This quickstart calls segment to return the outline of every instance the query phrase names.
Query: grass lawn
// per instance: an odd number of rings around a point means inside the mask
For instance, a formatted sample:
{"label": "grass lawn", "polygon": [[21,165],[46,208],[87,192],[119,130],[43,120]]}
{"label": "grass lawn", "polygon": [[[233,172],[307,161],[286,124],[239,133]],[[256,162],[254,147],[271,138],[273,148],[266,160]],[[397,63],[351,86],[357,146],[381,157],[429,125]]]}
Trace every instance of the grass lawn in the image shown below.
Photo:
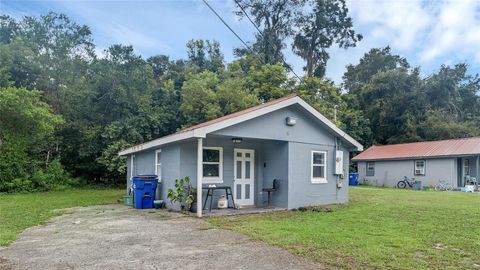
{"label": "grass lawn", "polygon": [[317,261],[331,266],[352,269],[480,269],[480,195],[471,193],[398,190],[393,189],[351,188],[349,206],[332,206],[332,212],[296,212],[290,211],[259,215],[209,218],[210,222],[223,228],[234,230],[270,244],[291,250],[295,253],[309,257]]}
{"label": "grass lawn", "polygon": [[0,246],[7,245],[16,239],[17,234],[25,229],[34,225],[45,223],[51,217],[61,214],[61,212],[51,210],[79,206],[84,206],[104,204],[112,204],[117,202],[125,192],[124,189],[73,189],[73,190],[25,194],[0,194]]}

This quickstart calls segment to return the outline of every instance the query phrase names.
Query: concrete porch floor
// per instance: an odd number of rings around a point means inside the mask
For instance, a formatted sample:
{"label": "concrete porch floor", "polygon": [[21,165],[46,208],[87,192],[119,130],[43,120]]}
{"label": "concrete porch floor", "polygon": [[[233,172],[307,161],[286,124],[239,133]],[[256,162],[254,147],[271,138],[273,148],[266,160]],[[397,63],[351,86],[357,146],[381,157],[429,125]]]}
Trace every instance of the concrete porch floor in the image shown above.
{"label": "concrete porch floor", "polygon": [[273,207],[269,207],[261,208],[253,207],[251,208],[245,208],[237,209],[233,208],[221,209],[212,209],[211,211],[208,209],[203,210],[203,216],[207,217],[224,216],[242,215],[249,214],[256,214],[274,212],[280,211],[284,211],[288,210],[285,208]]}

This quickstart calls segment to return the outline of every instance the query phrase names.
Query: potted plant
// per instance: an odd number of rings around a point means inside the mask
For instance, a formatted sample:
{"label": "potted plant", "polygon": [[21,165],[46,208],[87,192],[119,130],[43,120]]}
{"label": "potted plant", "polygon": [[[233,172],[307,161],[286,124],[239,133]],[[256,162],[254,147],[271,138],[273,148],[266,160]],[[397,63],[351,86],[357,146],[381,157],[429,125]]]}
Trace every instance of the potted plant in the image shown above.
{"label": "potted plant", "polygon": [[197,210],[198,205],[197,202],[197,190],[195,188],[191,188],[190,190],[190,194],[193,198],[190,208],[191,213],[192,212],[196,212]]}
{"label": "potted plant", "polygon": [[175,189],[169,188],[167,193],[167,197],[172,203],[179,203],[180,205],[181,211],[190,210],[191,206],[194,201],[195,196],[193,194],[194,190],[190,183],[190,179],[188,176],[183,178],[175,180]]}

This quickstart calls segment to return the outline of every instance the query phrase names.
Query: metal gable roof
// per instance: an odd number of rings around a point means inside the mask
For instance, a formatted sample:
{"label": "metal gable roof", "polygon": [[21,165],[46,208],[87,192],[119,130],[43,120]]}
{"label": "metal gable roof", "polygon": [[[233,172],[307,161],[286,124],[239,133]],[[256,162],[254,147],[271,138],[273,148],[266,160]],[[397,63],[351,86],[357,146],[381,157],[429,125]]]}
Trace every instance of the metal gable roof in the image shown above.
{"label": "metal gable roof", "polygon": [[394,159],[419,158],[428,157],[456,156],[471,155],[476,155],[480,154],[480,137],[471,137],[469,138],[453,139],[445,140],[420,142],[377,146],[373,146],[351,159],[354,161],[371,160]]}
{"label": "metal gable roof", "polygon": [[299,97],[295,93],[284,97],[261,104],[202,123],[183,129],[175,133],[147,142],[130,147],[119,152],[118,155],[126,155],[145,150],[162,145],[191,138],[205,138],[206,134],[210,133],[223,128],[240,123],[259,116],[294,104],[298,104],[304,108],[314,116],[325,124],[338,135],[356,147],[359,151],[363,150],[363,146],[343,131],[338,128],[330,121]]}

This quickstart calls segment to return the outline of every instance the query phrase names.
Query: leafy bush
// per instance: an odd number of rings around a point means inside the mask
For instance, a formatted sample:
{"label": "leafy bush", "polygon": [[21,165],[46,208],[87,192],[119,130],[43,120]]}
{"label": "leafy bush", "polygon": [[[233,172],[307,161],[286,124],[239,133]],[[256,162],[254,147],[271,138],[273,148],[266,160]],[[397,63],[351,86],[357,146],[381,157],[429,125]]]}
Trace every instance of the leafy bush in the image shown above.
{"label": "leafy bush", "polygon": [[80,184],[80,180],[72,178],[65,170],[58,159],[54,159],[47,167],[45,170],[38,170],[34,172],[30,178],[16,178],[10,181],[2,181],[0,188],[0,192],[10,192],[8,193],[21,192],[46,191],[55,190],[63,190]]}
{"label": "leafy bush", "polygon": [[181,210],[184,211],[190,209],[190,207],[194,201],[194,190],[190,183],[190,179],[188,176],[178,180],[177,178],[175,181],[175,190],[171,188],[169,188],[167,194],[167,198],[173,203],[180,203]]}
{"label": "leafy bush", "polygon": [[43,191],[64,189],[78,184],[80,182],[77,180],[72,178],[65,170],[57,158],[50,163],[45,171],[40,170],[35,173],[32,177],[32,183],[35,190]]}

